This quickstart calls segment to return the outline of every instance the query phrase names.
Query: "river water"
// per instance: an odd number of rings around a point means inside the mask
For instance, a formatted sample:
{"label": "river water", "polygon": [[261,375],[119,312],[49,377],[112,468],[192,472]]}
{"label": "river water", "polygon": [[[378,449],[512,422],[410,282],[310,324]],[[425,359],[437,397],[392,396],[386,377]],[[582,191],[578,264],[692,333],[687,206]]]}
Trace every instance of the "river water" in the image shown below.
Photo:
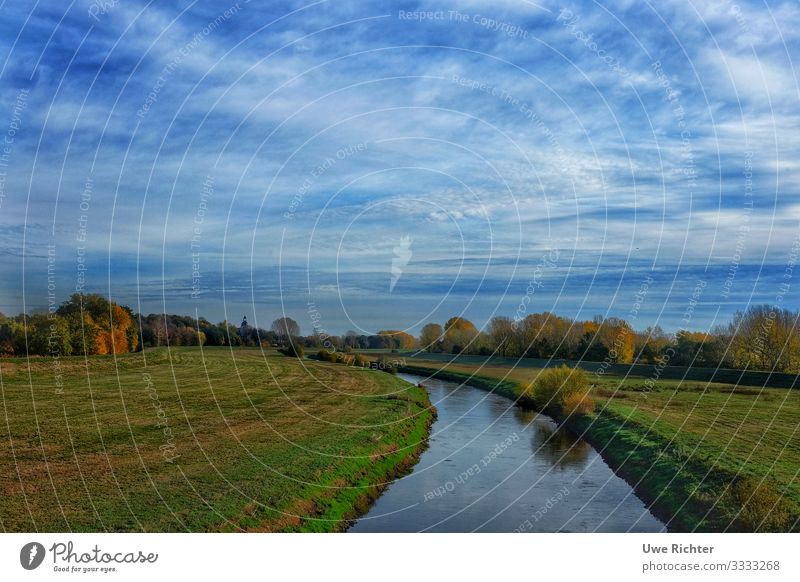
{"label": "river water", "polygon": [[428,448],[410,474],[392,483],[367,513],[350,528],[350,532],[514,532],[665,532],[664,524],[653,516],[625,481],[617,477],[592,446],[558,427],[549,417],[515,407],[510,400],[479,389],[457,383],[402,374],[405,380],[415,383],[423,382],[439,415],[433,426]]}

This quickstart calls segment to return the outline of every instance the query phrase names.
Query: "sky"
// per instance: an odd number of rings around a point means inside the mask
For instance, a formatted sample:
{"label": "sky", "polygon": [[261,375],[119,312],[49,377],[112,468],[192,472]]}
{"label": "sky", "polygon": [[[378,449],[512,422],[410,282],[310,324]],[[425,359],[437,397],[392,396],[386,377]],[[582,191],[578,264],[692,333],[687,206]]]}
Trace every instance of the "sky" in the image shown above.
{"label": "sky", "polygon": [[164,2],[77,1],[69,2],[2,2],[0,16],[0,311],[9,314],[46,310],[78,290],[101,293],[144,314],[167,312],[267,326],[278,316],[294,317],[304,333],[402,329],[417,333],[422,325],[462,314],[482,327],[492,316],[548,311],[585,320],[597,315],[624,317],[636,327],[712,329],[752,303],[799,307],[795,268],[800,242],[800,88],[794,67],[800,60],[800,6],[795,2],[529,2],[518,0],[439,2]]}

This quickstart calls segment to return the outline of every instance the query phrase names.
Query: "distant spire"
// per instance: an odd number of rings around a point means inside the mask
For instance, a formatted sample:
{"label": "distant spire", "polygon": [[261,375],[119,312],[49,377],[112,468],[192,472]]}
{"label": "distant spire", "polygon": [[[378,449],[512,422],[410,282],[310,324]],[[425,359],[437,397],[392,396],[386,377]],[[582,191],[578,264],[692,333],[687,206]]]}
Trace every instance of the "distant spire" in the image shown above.
{"label": "distant spire", "polygon": [[243,319],[240,327],[243,328],[249,327],[248,326],[247,320],[246,316],[243,316]]}

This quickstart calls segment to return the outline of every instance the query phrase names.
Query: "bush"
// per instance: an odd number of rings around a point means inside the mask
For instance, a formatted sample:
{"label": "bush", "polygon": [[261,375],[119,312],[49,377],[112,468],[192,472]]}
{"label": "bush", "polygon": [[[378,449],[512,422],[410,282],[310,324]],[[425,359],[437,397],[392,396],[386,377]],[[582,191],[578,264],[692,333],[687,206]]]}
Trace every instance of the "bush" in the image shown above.
{"label": "bush", "polygon": [[367,368],[370,367],[370,363],[368,359],[360,354],[356,354],[333,351],[322,349],[317,352],[316,359],[327,362],[343,364],[349,366],[363,367]]}
{"label": "bush", "polygon": [[587,393],[575,393],[567,396],[563,399],[562,409],[565,414],[578,416],[590,414],[595,408],[595,400]]}
{"label": "bush", "polygon": [[399,361],[391,359],[384,355],[381,355],[377,361],[372,363],[371,367],[393,374],[398,374]]}
{"label": "bush", "polygon": [[338,353],[336,357],[337,363],[341,363],[349,366],[353,365],[354,359],[353,355]]}
{"label": "bush", "polygon": [[766,483],[750,477],[743,477],[736,480],[727,491],[725,497],[728,503],[738,515],[737,521],[740,528],[746,532],[785,532],[790,531],[796,515],[796,511],[792,503],[785,499]]}
{"label": "bush", "polygon": [[298,344],[290,343],[287,347],[279,350],[283,354],[289,357],[304,358],[304,349],[302,345]]}
{"label": "bush", "polygon": [[572,411],[577,407],[587,409],[590,405],[591,400],[588,396],[589,386],[585,371],[579,368],[571,368],[563,364],[561,367],[546,369],[539,373],[535,380],[524,389],[521,395],[521,400],[530,400],[539,409],[558,413],[567,411],[568,405]]}

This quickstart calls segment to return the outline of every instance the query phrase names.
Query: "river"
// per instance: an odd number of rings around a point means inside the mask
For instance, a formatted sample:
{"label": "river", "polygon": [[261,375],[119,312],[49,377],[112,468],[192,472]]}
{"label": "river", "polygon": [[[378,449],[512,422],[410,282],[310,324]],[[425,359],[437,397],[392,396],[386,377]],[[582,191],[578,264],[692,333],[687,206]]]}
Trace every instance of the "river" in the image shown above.
{"label": "river", "polygon": [[433,426],[428,447],[410,474],[392,483],[377,500],[368,512],[350,528],[350,532],[514,532],[665,532],[664,524],[652,515],[626,482],[617,476],[590,444],[557,427],[549,417],[519,408],[506,398],[472,387],[452,382],[401,374],[405,380],[415,383],[423,382],[439,415]]}

